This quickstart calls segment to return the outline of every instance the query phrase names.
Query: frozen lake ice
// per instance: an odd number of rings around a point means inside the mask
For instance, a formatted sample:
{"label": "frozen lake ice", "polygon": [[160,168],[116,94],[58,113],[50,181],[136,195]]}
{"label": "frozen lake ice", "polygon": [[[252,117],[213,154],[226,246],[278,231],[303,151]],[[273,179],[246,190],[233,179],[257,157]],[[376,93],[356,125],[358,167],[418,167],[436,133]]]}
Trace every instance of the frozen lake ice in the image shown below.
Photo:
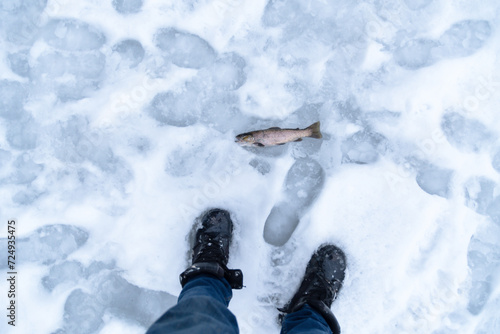
{"label": "frozen lake ice", "polygon": [[[7,252],[7,220],[17,220],[18,317],[15,329],[2,317],[0,333],[82,334],[141,333],[175,301],[181,290],[177,276],[189,265],[189,238],[195,219],[208,208],[220,207],[230,211],[236,227],[228,266],[243,269],[246,288],[235,292],[230,308],[236,315],[242,333],[279,333],[278,310],[296,290],[312,252],[324,243],[334,243],[346,252],[348,267],[344,287],[332,307],[344,333],[456,333],[491,334],[500,332],[500,106],[500,5],[498,1],[390,0],[385,1],[213,0],[167,1],[137,0],[73,1],[63,0],[16,0],[0,2],[0,252]],[[270,148],[241,148],[233,141],[236,134],[270,127],[304,128],[320,120],[323,139],[310,139]],[[7,280],[1,278],[0,291],[6,304]],[[7,273],[7,261],[1,260],[0,269]]]}

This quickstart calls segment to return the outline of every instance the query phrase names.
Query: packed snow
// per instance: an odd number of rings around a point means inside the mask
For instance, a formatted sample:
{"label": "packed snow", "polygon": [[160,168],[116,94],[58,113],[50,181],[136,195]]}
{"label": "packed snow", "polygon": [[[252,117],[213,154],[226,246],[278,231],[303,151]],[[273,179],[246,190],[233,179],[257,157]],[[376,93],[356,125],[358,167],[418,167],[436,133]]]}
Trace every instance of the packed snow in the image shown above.
{"label": "packed snow", "polygon": [[[345,251],[349,267],[342,291],[332,306],[344,333],[500,334],[500,56],[500,5],[498,1],[392,0],[337,1],[313,0],[201,0],[179,1],[128,0],[84,1],[54,0],[13,0],[0,2],[0,229],[2,333],[79,334],[140,334],[174,303],[181,290],[178,275],[189,265],[190,237],[194,221],[208,208],[219,207],[230,211],[236,227],[228,266],[243,269],[245,289],[236,291],[229,307],[237,317],[241,333],[279,333],[278,308],[289,300],[298,286],[312,252],[324,243],[334,243]],[[233,141],[239,133],[272,127],[304,128],[320,120],[323,139],[310,139],[270,148],[243,148]],[[16,326],[8,325],[7,228],[9,219],[16,219]]]}

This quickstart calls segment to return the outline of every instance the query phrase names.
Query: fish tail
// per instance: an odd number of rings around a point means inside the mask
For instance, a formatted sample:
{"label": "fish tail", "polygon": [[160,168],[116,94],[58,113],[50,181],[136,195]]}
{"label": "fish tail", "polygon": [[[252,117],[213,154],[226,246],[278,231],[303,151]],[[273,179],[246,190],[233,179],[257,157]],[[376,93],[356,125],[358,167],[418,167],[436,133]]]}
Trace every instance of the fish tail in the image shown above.
{"label": "fish tail", "polygon": [[323,137],[322,136],[320,129],[320,121],[319,121],[315,123],[306,128],[306,129],[311,131],[311,135],[308,136],[310,137],[319,139]]}

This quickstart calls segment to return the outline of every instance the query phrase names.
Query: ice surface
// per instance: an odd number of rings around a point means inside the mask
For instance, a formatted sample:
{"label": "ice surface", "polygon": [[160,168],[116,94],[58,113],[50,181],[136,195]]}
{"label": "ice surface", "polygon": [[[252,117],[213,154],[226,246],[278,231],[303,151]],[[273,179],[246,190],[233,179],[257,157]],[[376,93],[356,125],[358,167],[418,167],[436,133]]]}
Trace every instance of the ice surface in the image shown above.
{"label": "ice surface", "polygon": [[[169,308],[176,303],[177,298],[165,292],[141,288],[128,282],[116,270],[109,270],[111,265],[100,262],[94,262],[86,271],[91,272],[89,279],[91,283],[88,291],[77,289],[71,292],[66,301],[64,308],[64,325],[57,333],[95,333],[104,323],[105,315],[109,314],[129,322],[134,321],[144,327],[148,327]],[[66,261],[51,268],[49,275],[42,279],[42,283],[48,290],[52,290],[60,283],[82,282],[84,270],[78,261]]]}
{"label": "ice surface", "polygon": [[0,5],[0,12],[8,13],[8,15],[13,15],[18,16],[30,14],[34,12],[40,13],[45,7],[47,3],[47,0],[37,0],[33,1],[21,0],[5,0]]}
{"label": "ice surface", "polygon": [[139,137],[131,138],[128,143],[130,146],[134,148],[137,152],[142,153],[146,153],[150,150],[152,145],[150,139],[146,137]]}
{"label": "ice surface", "polygon": [[85,22],[73,19],[55,19],[48,22],[46,26],[44,27],[43,36],[46,42],[55,48],[67,51],[86,51],[98,49],[105,43],[106,39],[103,33],[94,27]]}
{"label": "ice surface", "polygon": [[71,284],[75,284],[78,280],[82,278],[84,272],[83,267],[81,263],[77,261],[64,261],[64,262],[56,264],[51,267],[48,275],[42,278],[42,284],[47,290],[51,291],[60,284],[67,283]]}
{"label": "ice surface", "polygon": [[22,119],[13,121],[9,125],[7,129],[6,135],[6,139],[12,148],[21,150],[25,150],[34,149],[38,144],[39,133],[39,129],[32,117],[23,117]]}
{"label": "ice surface", "polygon": [[266,242],[275,246],[283,246],[290,238],[300,222],[300,218],[292,205],[283,202],[274,206],[266,219],[263,235]]}
{"label": "ice surface", "polygon": [[10,1],[2,1],[0,9],[0,31],[4,36],[6,40],[17,45],[30,45],[35,41],[39,34],[40,22],[40,16],[45,8],[48,0],[25,1],[17,0]]}
{"label": "ice surface", "polygon": [[81,99],[87,96],[99,88],[106,62],[106,58],[103,53],[99,51],[79,52],[69,54],[59,51],[55,51],[41,54],[36,60],[31,76],[32,81],[42,90],[50,90],[54,89],[59,97],[62,101],[75,100]]}
{"label": "ice surface", "polygon": [[26,101],[28,95],[26,87],[21,83],[16,81],[4,80],[0,80],[0,117],[11,120],[18,119],[24,114],[23,106]]}
{"label": "ice surface", "polygon": [[236,128],[241,127],[242,122],[245,123],[248,117],[242,113],[240,109],[236,107],[237,103],[237,97],[229,93],[221,93],[218,97],[211,101],[205,107],[207,112],[201,114],[201,121],[213,128],[223,133],[227,133],[229,131],[234,131]]}
{"label": "ice surface", "polygon": [[199,116],[199,112],[192,100],[187,99],[185,94],[176,94],[172,92],[163,92],[156,95],[151,102],[149,109],[149,114],[161,124],[166,124],[175,126],[184,127],[195,124]]}
{"label": "ice surface", "polygon": [[100,129],[94,129],[90,128],[88,120],[84,117],[72,115],[66,122],[61,122],[55,126],[53,131],[54,137],[54,144],[55,154],[57,158],[64,162],[79,163],[86,161],[91,163],[120,184],[124,184],[130,181],[133,177],[130,167],[124,159],[116,155],[111,147],[110,147],[105,135]]}
{"label": "ice surface", "polygon": [[112,4],[116,11],[122,14],[129,14],[138,13],[141,9],[143,4],[143,0],[113,0]]}
{"label": "ice surface", "polygon": [[41,81],[47,77],[52,79],[64,76],[66,71],[66,67],[71,66],[67,64],[67,57],[65,57],[63,53],[54,51],[52,51],[43,53],[36,59],[31,79],[35,82]]}
{"label": "ice surface", "polygon": [[[75,333],[82,332],[139,334],[174,301],[180,289],[177,274],[185,268],[188,248],[185,237],[190,227],[174,203],[198,196],[218,172],[223,174],[227,159],[242,170],[210,197],[208,205],[220,206],[234,212],[235,234],[230,260],[233,266],[244,269],[247,287],[230,301],[242,333],[279,333],[276,308],[293,295],[312,251],[323,242],[335,242],[345,250],[350,264],[343,290],[331,308],[341,323],[343,333],[472,333],[497,333],[499,301],[500,165],[497,94],[499,33],[497,26],[500,3],[493,0],[448,2],[427,0],[322,1],[276,0],[255,2],[250,0],[128,1],[9,0],[0,2],[0,199],[1,218],[18,217],[19,269],[38,280],[23,285],[18,304],[44,321],[27,321],[20,311],[19,328],[0,332],[39,333]],[[324,140],[308,139],[278,147],[241,149],[233,141],[235,134],[272,127],[303,128],[320,119]],[[116,109],[116,100],[129,98],[127,113]],[[429,144],[436,150],[426,150],[417,162],[414,149]],[[456,109],[472,101],[480,102],[476,111]],[[397,187],[387,187],[388,176],[397,178]],[[79,226],[46,224],[60,221]],[[6,238],[2,238],[0,249],[6,249]],[[310,167],[298,168],[306,160]],[[436,277],[447,276],[446,284]]]}
{"label": "ice surface", "polygon": [[453,58],[469,56],[485,45],[491,34],[491,27],[488,21],[482,20],[464,20],[454,24],[447,30],[443,34],[439,39],[439,46],[436,50],[436,54],[440,57],[447,58]]}
{"label": "ice surface", "polygon": [[104,68],[105,60],[105,56],[100,52],[87,52],[83,53],[78,53],[65,58],[64,69],[65,73],[69,74],[74,75],[76,80],[83,79],[95,79],[99,78],[102,74]]}
{"label": "ice surface", "polygon": [[235,53],[229,53],[227,54],[222,54],[209,69],[213,84],[216,89],[220,89],[235,90],[241,87],[246,81],[246,74],[245,70],[246,64],[245,60],[239,55]]}
{"label": "ice surface", "polygon": [[289,128],[304,128],[320,120],[321,120],[320,111],[322,104],[320,103],[305,103],[287,117],[287,123],[290,122],[286,127]]}
{"label": "ice surface", "polygon": [[500,195],[495,198],[492,201],[488,206],[486,210],[486,214],[496,223],[500,225]]}
{"label": "ice surface", "polygon": [[96,142],[89,139],[88,135],[89,129],[88,120],[84,117],[72,115],[68,120],[58,123],[53,131],[54,135],[57,139],[54,143],[55,153],[57,157],[62,161],[76,163],[84,161],[89,153],[94,150],[96,146],[100,146],[102,144],[100,140]]}
{"label": "ice surface", "polygon": [[495,170],[500,173],[500,150],[497,150],[492,157],[492,165]]}
{"label": "ice surface", "polygon": [[403,67],[410,69],[416,69],[427,66],[432,65],[436,60],[432,53],[433,49],[437,46],[437,42],[432,40],[426,39],[417,39],[415,40],[410,40],[404,42],[398,46],[394,53],[394,57],[397,64]]}
{"label": "ice surface", "polygon": [[264,240],[271,245],[282,246],[288,241],[295,230],[299,222],[301,217],[310,206],[322,190],[325,178],[324,171],[320,164],[311,158],[298,159],[293,165],[292,165],[287,174],[283,188],[284,196],[282,200],[274,206],[266,220],[264,228]]}
{"label": "ice surface", "polygon": [[5,1],[0,4],[0,10],[3,11],[7,12],[14,13],[18,12],[21,8],[23,3],[21,2],[23,1],[16,0],[12,0],[10,1]]}
{"label": "ice surface", "polygon": [[82,289],[75,289],[69,296],[64,306],[64,325],[61,332],[57,332],[67,334],[71,333],[80,334],[89,334],[94,333],[104,324],[102,317],[104,313],[104,309],[103,305],[99,303],[96,296],[83,291]]}
{"label": "ice surface", "polygon": [[15,193],[12,197],[12,201],[15,203],[22,205],[28,205],[30,204],[40,197],[43,193],[37,190],[32,188],[29,186],[27,186],[26,189],[21,190]]}
{"label": "ice surface", "polygon": [[180,31],[174,28],[163,28],[158,31],[155,36],[155,43],[163,52],[164,57],[179,67],[191,68],[198,69],[210,65],[215,61],[216,53],[210,44],[199,36],[186,32]]}
{"label": "ice surface", "polygon": [[493,136],[489,129],[482,123],[480,121],[463,116],[457,112],[449,112],[444,114],[441,123],[441,127],[448,141],[459,149],[469,151],[477,152],[489,144],[493,138]]}
{"label": "ice surface", "polygon": [[496,333],[500,332],[500,319],[496,316],[492,316],[491,318],[486,321],[481,323],[475,331],[474,334],[487,334]]}
{"label": "ice surface", "polygon": [[12,71],[20,76],[24,77],[28,77],[30,72],[29,59],[29,57],[28,50],[24,50],[17,52],[8,54],[8,64]]}
{"label": "ice surface", "polygon": [[17,251],[22,262],[37,262],[45,264],[50,264],[60,259],[64,259],[83,245],[89,237],[88,232],[78,227],[70,225],[57,224],[55,225],[46,225],[34,231],[30,236],[18,239],[17,244],[18,248]]}
{"label": "ice surface", "polygon": [[300,7],[295,1],[287,2],[280,0],[271,0],[266,5],[264,13],[262,17],[262,21],[265,26],[273,27],[284,24],[288,23],[295,20],[297,16],[302,14],[299,9]]}
{"label": "ice surface", "polygon": [[474,177],[468,181],[465,185],[465,192],[466,204],[477,212],[481,214],[485,214],[490,204],[492,203],[496,184],[494,181],[484,177]]}
{"label": "ice surface", "polygon": [[287,199],[292,203],[300,210],[302,210],[309,206],[315,199],[321,191],[324,181],[324,171],[320,164],[311,158],[298,159],[291,167],[287,173],[284,186]]}
{"label": "ice surface", "polygon": [[200,122],[205,124],[222,132],[226,132],[239,127],[247,121],[248,116],[242,114],[239,108],[239,96],[233,92],[241,87],[246,80],[245,68],[246,64],[242,57],[233,52],[221,56],[211,65],[201,70],[191,80],[186,82],[181,91],[170,91],[158,93],[152,100],[149,106],[145,108],[149,115],[162,124],[184,127]]}
{"label": "ice surface", "polygon": [[452,170],[441,168],[437,166],[432,165],[428,165],[421,168],[417,173],[416,180],[421,189],[428,193],[432,195],[437,195],[442,197],[447,198],[451,195],[451,182],[453,174]]}
{"label": "ice surface", "polygon": [[[436,40],[426,38],[408,39],[402,39],[398,44],[394,52],[394,58],[397,64],[408,69],[417,69],[431,65],[438,61],[450,58],[456,58],[469,56],[473,54],[485,45],[491,34],[491,27],[488,21],[482,20],[463,20],[455,23]],[[418,7],[420,2],[426,1],[415,1],[408,6],[411,8]],[[423,2],[423,6],[427,5]]]}
{"label": "ice surface", "polygon": [[96,293],[101,304],[105,306],[107,310],[120,317],[125,319],[134,320],[146,327],[152,324],[162,314],[177,301],[175,297],[165,292],[143,289],[130,283],[114,271],[101,278]]}
{"label": "ice surface", "polygon": [[322,139],[305,139],[300,142],[294,143],[291,147],[292,156],[296,159],[304,158],[310,156],[315,156],[321,149],[324,140],[330,140],[329,134],[325,134]]}
{"label": "ice surface", "polygon": [[264,175],[270,172],[271,168],[271,165],[266,161],[262,159],[255,158],[251,160],[249,164],[253,167],[260,173],[263,175]]}
{"label": "ice surface", "polygon": [[12,154],[8,151],[6,150],[0,149],[0,168],[2,168],[11,158]]}
{"label": "ice surface", "polygon": [[172,176],[182,177],[196,174],[204,168],[212,166],[216,158],[216,154],[208,149],[206,146],[201,143],[196,143],[187,148],[178,148],[169,154],[166,162],[165,171]]}
{"label": "ice surface", "polygon": [[131,172],[125,162],[125,161],[118,157],[114,154],[111,148],[105,146],[103,147],[96,147],[93,149],[89,149],[86,153],[82,152],[88,160],[97,166],[103,171],[113,175],[117,178],[122,180],[124,183],[129,181],[132,176]]}
{"label": "ice surface", "polygon": [[28,154],[22,154],[13,162],[14,172],[6,181],[10,183],[19,184],[28,184],[37,178],[39,174],[43,169],[43,164],[37,164],[30,158]]}
{"label": "ice surface", "polygon": [[493,291],[493,285],[500,277],[500,246],[498,242],[500,238],[498,226],[491,225],[481,226],[477,233],[472,237],[468,247],[467,260],[470,272],[471,287],[469,291],[469,300],[467,308],[469,312],[475,315],[479,314],[483,309],[491,295]]}
{"label": "ice surface", "polygon": [[359,131],[354,134],[343,141],[341,145],[341,149],[343,156],[343,163],[350,163],[367,164],[376,162],[379,157],[379,151],[382,150],[385,143],[385,138],[381,135],[376,133],[365,131]]}
{"label": "ice surface", "polygon": [[413,10],[415,10],[423,8],[429,5],[433,0],[404,0],[405,3],[407,7]]}
{"label": "ice surface", "polygon": [[355,100],[348,100],[341,103],[337,104],[336,103],[335,108],[338,114],[341,118],[349,121],[354,123],[358,123],[360,120],[362,116],[362,112]]}
{"label": "ice surface", "polygon": [[135,67],[144,60],[145,51],[142,45],[139,41],[131,39],[127,39],[118,43],[113,46],[113,51],[117,52],[121,57],[123,62],[127,64],[131,68]]}
{"label": "ice surface", "polygon": [[468,311],[472,314],[476,315],[480,313],[484,307],[488,300],[491,294],[492,290],[491,283],[488,281],[473,281],[472,286],[469,292],[469,302],[467,306]]}
{"label": "ice surface", "polygon": [[495,300],[493,300],[490,306],[485,313],[488,312],[482,320],[478,323],[476,328],[473,334],[483,334],[500,333],[500,318],[498,314],[498,310],[500,306],[500,298],[497,297]]}
{"label": "ice surface", "polygon": [[264,150],[258,147],[244,147],[242,148],[256,155],[264,157],[278,157],[282,156],[286,153],[288,149],[287,145],[278,145],[276,146],[272,146],[268,147]]}
{"label": "ice surface", "polygon": [[107,269],[107,270],[111,270],[116,268],[116,263],[115,265],[114,261],[108,262],[98,261],[94,261],[86,268],[85,269],[85,277],[90,277],[99,273]]}

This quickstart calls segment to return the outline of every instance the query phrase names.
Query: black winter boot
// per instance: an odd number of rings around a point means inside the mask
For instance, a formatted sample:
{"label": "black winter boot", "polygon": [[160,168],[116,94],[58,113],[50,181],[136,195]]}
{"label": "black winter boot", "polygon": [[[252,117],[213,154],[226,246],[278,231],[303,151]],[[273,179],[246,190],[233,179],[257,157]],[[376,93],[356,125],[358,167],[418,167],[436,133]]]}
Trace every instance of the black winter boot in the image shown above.
{"label": "black winter boot", "polygon": [[205,213],[202,218],[202,226],[197,231],[193,250],[192,265],[180,275],[180,280],[183,287],[191,277],[204,273],[211,274],[220,278],[224,277],[229,283],[233,289],[241,289],[243,286],[243,276],[241,270],[231,270],[227,268],[229,253],[229,248],[232,238],[233,223],[228,212],[221,209],[212,209]]}
{"label": "black winter boot", "polygon": [[342,250],[333,245],[324,245],[315,252],[308,263],[303,280],[298,290],[292,298],[280,311],[287,314],[300,310],[306,303],[323,316],[334,334],[340,333],[340,327],[335,317],[330,309],[331,305],[336,298],[338,293],[341,288],[345,275],[346,263],[346,258]]}

